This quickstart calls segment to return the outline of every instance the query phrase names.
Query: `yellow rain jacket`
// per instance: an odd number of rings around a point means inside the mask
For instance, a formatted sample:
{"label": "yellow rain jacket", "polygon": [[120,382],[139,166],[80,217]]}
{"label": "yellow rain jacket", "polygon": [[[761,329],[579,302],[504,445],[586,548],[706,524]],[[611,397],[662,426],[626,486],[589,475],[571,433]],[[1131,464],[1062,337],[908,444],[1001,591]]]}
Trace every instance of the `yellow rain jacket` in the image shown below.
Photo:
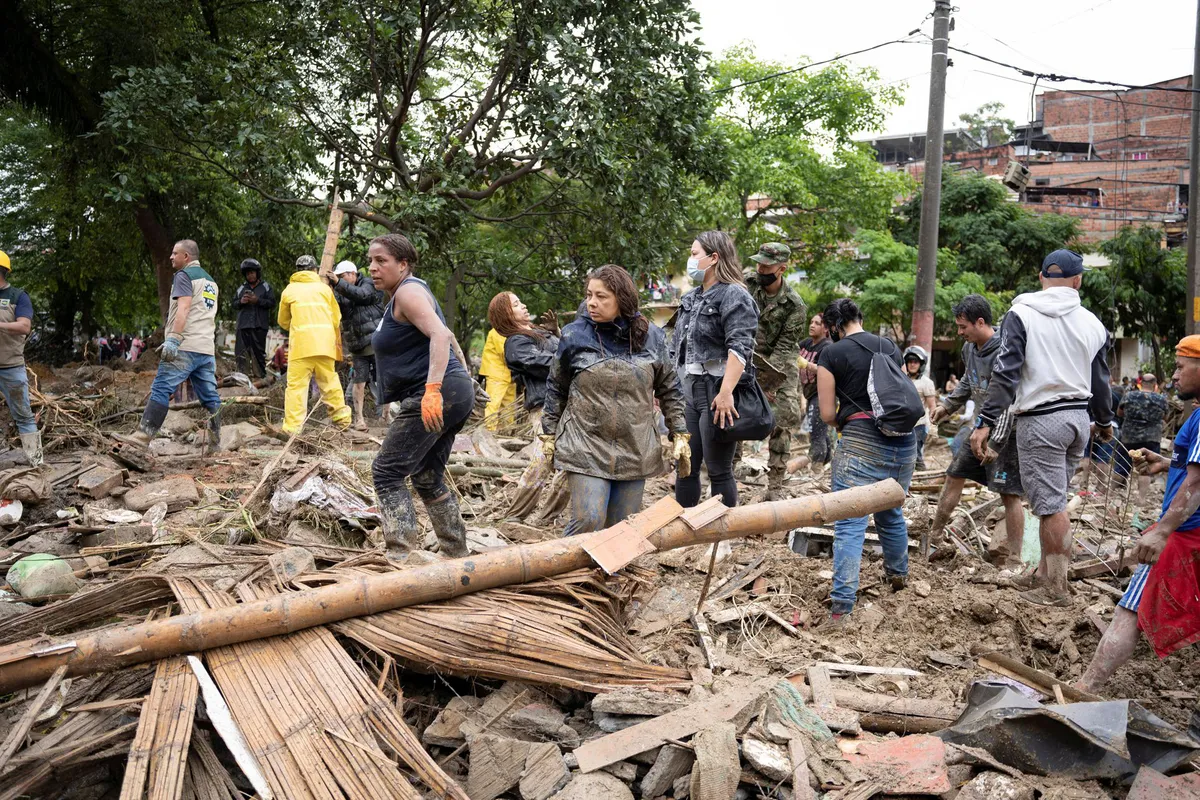
{"label": "yellow rain jacket", "polygon": [[505,359],[505,346],[506,338],[493,329],[487,333],[482,354],[479,373],[484,378],[494,378],[505,383],[511,382],[511,374]]}
{"label": "yellow rain jacket", "polygon": [[332,290],[317,272],[304,270],[293,274],[288,285],[283,291],[279,301],[278,320],[280,327],[289,332],[289,359],[293,360],[311,357],[326,357],[342,360],[340,333],[341,312]]}

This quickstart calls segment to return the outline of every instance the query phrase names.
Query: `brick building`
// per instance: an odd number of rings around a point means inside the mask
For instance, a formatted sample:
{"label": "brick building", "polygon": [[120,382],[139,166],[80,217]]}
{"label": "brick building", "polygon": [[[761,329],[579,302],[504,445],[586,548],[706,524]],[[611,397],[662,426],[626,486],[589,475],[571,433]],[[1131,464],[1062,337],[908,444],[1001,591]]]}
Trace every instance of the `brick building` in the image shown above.
{"label": "brick building", "polygon": [[[1046,91],[1037,97],[1037,120],[1018,129],[1009,143],[981,148],[960,130],[947,130],[947,164],[999,178],[1011,159],[1026,164],[1032,175],[1018,202],[1034,211],[1054,211],[1079,218],[1086,240],[1095,241],[1111,238],[1125,224],[1152,224],[1165,226],[1171,245],[1180,242],[1188,207],[1188,140],[1192,94],[1171,89],[1191,89],[1191,76],[1183,76],[1137,90]],[[870,140],[880,162],[920,178],[924,170],[923,156],[924,136],[920,136],[920,152],[912,134]]]}

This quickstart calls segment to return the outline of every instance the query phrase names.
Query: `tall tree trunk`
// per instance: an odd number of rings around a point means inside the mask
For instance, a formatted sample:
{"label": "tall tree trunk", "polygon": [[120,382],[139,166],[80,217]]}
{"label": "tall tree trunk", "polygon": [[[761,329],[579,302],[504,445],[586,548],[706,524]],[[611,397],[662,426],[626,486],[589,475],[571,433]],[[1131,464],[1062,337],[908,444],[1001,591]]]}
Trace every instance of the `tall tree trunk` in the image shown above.
{"label": "tall tree trunk", "polygon": [[155,208],[157,197],[151,197],[144,203],[137,206],[135,214],[137,223],[150,254],[155,273],[161,320],[165,326],[170,299],[170,292],[173,279],[173,270],[170,263],[170,254],[174,244],[173,234],[168,225],[162,222]]}
{"label": "tall tree trunk", "polygon": [[1152,335],[1150,339],[1152,347],[1155,367],[1155,373],[1158,378],[1164,385],[1169,378],[1163,375],[1163,368],[1161,356],[1161,344],[1158,336]]}
{"label": "tall tree trunk", "polygon": [[[446,320],[447,327],[459,337],[460,332],[457,328],[457,323],[459,316],[457,298],[459,287],[465,275],[467,266],[466,260],[462,259],[455,264],[453,270],[447,279],[444,289],[442,307]],[[463,341],[460,337],[460,346]]]}

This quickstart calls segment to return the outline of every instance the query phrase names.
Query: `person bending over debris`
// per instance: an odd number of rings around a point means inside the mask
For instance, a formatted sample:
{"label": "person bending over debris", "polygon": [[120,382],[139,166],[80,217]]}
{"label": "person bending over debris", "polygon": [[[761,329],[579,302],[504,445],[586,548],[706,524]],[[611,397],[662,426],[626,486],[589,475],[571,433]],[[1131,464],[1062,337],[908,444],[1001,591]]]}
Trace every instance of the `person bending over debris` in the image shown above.
{"label": "person bending over debris", "polygon": [[[1140,475],[1168,474],[1160,519],[1143,533],[1133,551],[1138,565],[1084,675],[1076,685],[1086,691],[1096,693],[1133,654],[1141,627],[1160,659],[1200,639],[1200,602],[1197,598],[1198,573],[1197,556],[1200,552],[1200,413],[1193,411],[1175,437],[1170,459],[1148,449],[1137,449],[1130,454]],[[1189,400],[1200,396],[1200,336],[1194,335],[1183,338],[1176,347],[1177,364],[1173,379],[1181,399]]]}
{"label": "person bending over debris", "polygon": [[1070,520],[1066,511],[1068,483],[1089,441],[1090,418],[1095,420],[1094,440],[1103,443],[1112,440],[1113,411],[1106,354],[1111,339],[1100,320],[1081,305],[1079,294],[1084,268],[1082,256],[1070,250],[1056,250],[1044,259],[1040,273],[1042,291],[1018,295],[1005,319],[987,398],[969,443],[977,458],[985,461],[990,434],[1007,409],[1015,404],[1014,426],[1023,485],[1033,512],[1040,518],[1041,562],[1037,571],[1018,580],[1018,585],[1034,587],[1020,595],[1030,603],[1069,607],[1070,603],[1067,574],[1070,557]]}
{"label": "person bending over debris", "polygon": [[[1021,501],[1022,490],[1015,438],[1002,433],[1011,429],[1011,414],[1005,413],[991,435],[988,460],[978,459],[969,447],[959,447],[946,473],[946,479],[930,533],[930,539],[939,544],[951,515],[959,502],[965,481],[970,479],[1000,494],[1005,512],[1005,542],[993,550],[994,564],[1014,569],[1024,566],[1020,559],[1023,543],[1024,513]],[[988,393],[994,362],[1000,348],[1001,338],[992,326],[992,307],[985,297],[971,293],[953,307],[958,333],[965,341],[962,350],[965,374],[952,391],[931,413],[930,421],[935,426],[972,401],[976,409],[982,409]],[[953,554],[954,548],[945,548],[939,552]]]}
{"label": "person bending over debris", "polygon": [[550,370],[541,437],[547,458],[553,458],[555,467],[566,472],[570,493],[570,518],[566,530],[567,536],[609,527],[641,510],[645,479],[661,473],[663,464],[654,404],[657,398],[674,443],[673,452],[680,477],[690,474],[689,436],[677,374],[667,351],[664,332],[639,313],[637,288],[624,268],[609,264],[590,272],[586,286],[586,313],[565,327]]}
{"label": "person bending over debris", "polygon": [[296,270],[281,295],[277,321],[289,337],[289,361],[283,429],[284,433],[295,434],[303,428],[308,412],[308,394],[310,378],[314,378],[335,425],[343,431],[351,425],[351,411],[345,404],[343,391],[335,367],[337,361],[342,359],[340,332],[341,312],[333,292],[317,274],[318,264],[312,255],[301,255],[296,262]]}
{"label": "person bending over debris", "polygon": [[194,240],[181,240],[174,245],[169,259],[175,272],[172,288],[164,343],[160,348],[160,362],[138,430],[123,440],[145,447],[154,438],[167,416],[170,397],[186,380],[190,382],[201,404],[209,413],[207,452],[215,452],[219,446],[221,400],[216,388],[215,363],[215,321],[219,293],[217,283],[203,268],[198,260],[198,246]]}
{"label": "person bending over debris", "polygon": [[488,318],[493,330],[504,340],[504,360],[515,384],[523,390],[524,406],[529,413],[536,433],[540,430],[540,418],[546,397],[549,374],[559,343],[557,319],[553,311],[547,311],[541,318],[543,325],[549,327],[549,331],[533,325],[527,308],[513,292],[499,292],[489,303]]}
{"label": "person bending over debris", "polygon": [[723,231],[708,231],[697,236],[691,247],[687,271],[695,287],[681,298],[672,339],[672,354],[681,379],[692,452],[690,462],[695,468],[689,476],[676,479],[675,499],[685,508],[699,504],[701,492],[699,472],[701,462],[707,467],[712,495],[720,494],[727,508],[738,504],[738,491],[732,464],[739,445],[737,441],[718,441],[717,429],[733,425],[739,414],[734,402],[734,390],[753,355],[758,324],[758,309],[744,284],[733,239]]}
{"label": "person bending over debris", "polygon": [[0,251],[0,390],[20,437],[22,448],[33,466],[42,464],[42,441],[30,404],[27,373],[24,356],[24,347],[32,326],[33,308],[28,293],[9,284],[12,271],[11,261],[7,253]]}
{"label": "person bending over debris", "polygon": [[398,411],[371,469],[389,558],[403,561],[420,548],[420,529],[406,480],[411,477],[414,489],[423,501],[444,557],[467,556],[466,529],[455,497],[443,479],[456,434],[461,430],[475,405],[474,383],[452,348],[452,334],[446,326],[442,311],[425,282],[412,275],[419,255],[409,240],[401,234],[389,234],[373,239],[369,248],[370,274],[375,286],[391,295],[378,331],[373,336],[377,375],[377,403],[398,403]]}
{"label": "person bending over debris", "polygon": [[361,274],[353,262],[347,260],[337,264],[333,271],[324,276],[333,289],[341,312],[343,340],[352,360],[351,387],[356,431],[368,431],[368,426],[364,414],[366,387],[374,371],[374,352],[371,345],[371,339],[383,316],[386,296],[374,287],[370,279]]}
{"label": "person bending over debris", "polygon": [[[893,478],[908,492],[914,468],[916,455],[915,435],[911,432],[912,424],[920,417],[919,400],[911,383],[900,374],[901,352],[893,342],[862,330],[862,313],[851,299],[839,299],[828,306],[822,315],[834,343],[821,352],[817,380],[821,418],[825,423],[837,426],[841,434],[833,459],[831,489],[835,491]],[[829,626],[845,625],[855,605],[867,520],[866,515],[835,522],[832,603]],[[871,385],[875,356],[881,354],[896,364],[895,378],[908,386],[914,398],[909,432],[903,435],[885,435],[868,409],[874,409]],[[873,514],[883,552],[886,574],[894,591],[905,588],[908,571],[908,530],[900,507]]]}

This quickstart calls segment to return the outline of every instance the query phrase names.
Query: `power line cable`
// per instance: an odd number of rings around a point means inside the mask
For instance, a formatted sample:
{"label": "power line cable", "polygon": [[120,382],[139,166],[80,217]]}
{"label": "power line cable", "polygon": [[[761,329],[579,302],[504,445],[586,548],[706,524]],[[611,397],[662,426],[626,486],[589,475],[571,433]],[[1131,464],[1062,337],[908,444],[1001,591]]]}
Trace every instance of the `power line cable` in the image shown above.
{"label": "power line cable", "polygon": [[[814,67],[836,62],[852,56],[874,51],[895,44],[916,44],[921,42],[908,38],[891,40],[868,47],[842,54],[825,60],[814,62],[797,67],[766,75],[714,90],[713,94],[720,94],[740,88],[776,78],[804,71]],[[919,32],[919,30],[913,30],[909,36]]]}
{"label": "power line cable", "polygon": [[1052,73],[1045,73],[1008,63],[961,48],[949,46],[950,50],[1002,67],[1013,70],[1028,77],[1054,82],[1064,82],[1071,81],[1096,85],[1119,87],[1131,90],[1144,90],[1192,94],[1200,92],[1198,88],[1170,87],[1156,86],[1088,78]]}

